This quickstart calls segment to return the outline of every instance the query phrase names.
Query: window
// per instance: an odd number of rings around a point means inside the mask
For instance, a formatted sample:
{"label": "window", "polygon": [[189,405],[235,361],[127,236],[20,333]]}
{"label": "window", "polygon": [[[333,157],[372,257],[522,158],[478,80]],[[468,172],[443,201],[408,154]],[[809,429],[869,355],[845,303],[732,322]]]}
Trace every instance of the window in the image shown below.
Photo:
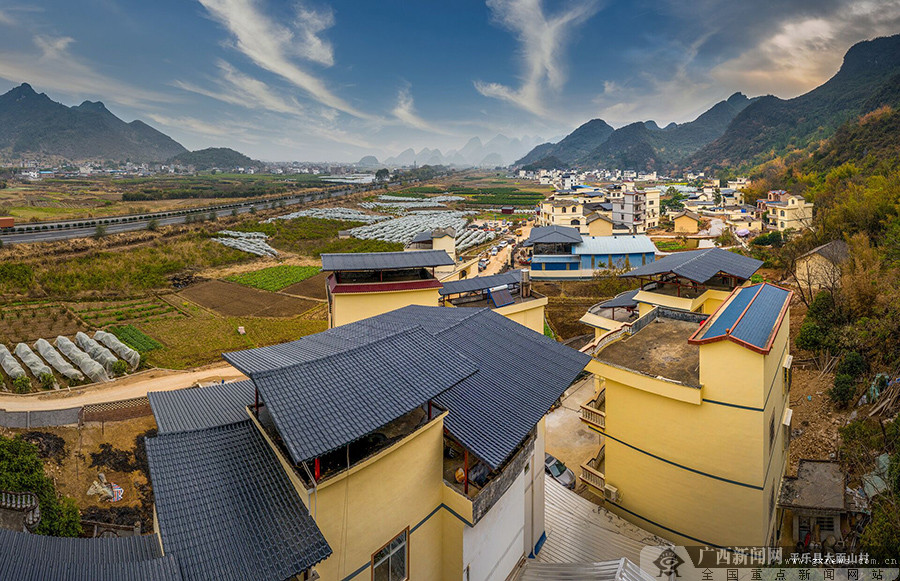
{"label": "window", "polygon": [[770,452],[774,444],[776,433],[776,419],[774,413],[770,421],[769,432],[769,446]]}
{"label": "window", "polygon": [[408,539],[409,529],[407,528],[372,556],[372,581],[402,581],[408,579]]}

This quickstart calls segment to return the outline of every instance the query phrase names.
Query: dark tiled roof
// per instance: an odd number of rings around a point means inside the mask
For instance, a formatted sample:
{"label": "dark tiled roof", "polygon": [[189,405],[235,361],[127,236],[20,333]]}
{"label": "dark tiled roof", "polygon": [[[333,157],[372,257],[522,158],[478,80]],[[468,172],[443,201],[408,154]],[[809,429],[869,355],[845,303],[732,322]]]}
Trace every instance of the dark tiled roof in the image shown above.
{"label": "dark tiled roof", "polygon": [[570,227],[553,225],[533,228],[530,232],[529,237],[523,244],[525,246],[531,246],[535,244],[552,244],[556,243],[567,244],[575,244],[580,243],[582,239],[578,229]]}
{"label": "dark tiled roof", "polygon": [[767,352],[770,347],[769,342],[777,330],[791,296],[791,291],[766,283],[762,283],[737,290],[719,312],[710,319],[712,322],[698,330],[693,340],[704,342],[719,339],[731,338],[760,350]]}
{"label": "dark tiled roof", "polygon": [[703,284],[721,272],[745,280],[750,278],[762,265],[763,261],[747,257],[719,248],[705,249],[675,253],[664,257],[652,263],[642,266],[622,275],[628,277],[644,277],[662,274],[671,273],[698,283]]}
{"label": "dark tiled roof", "polygon": [[[488,309],[459,309],[435,307],[410,306],[378,316],[385,319],[417,322],[428,331],[435,334],[445,347],[460,353],[476,363],[478,372],[438,396],[435,401],[450,412],[443,422],[451,434],[477,456],[496,470],[502,465],[588,363],[591,357],[570,348]],[[472,314],[459,319],[458,311]]]}
{"label": "dark tiled roof", "polygon": [[[279,347],[280,359],[274,356],[272,347],[227,354],[226,359],[254,379],[287,447],[296,435],[298,448],[314,440],[320,450],[343,438],[344,445],[427,401],[421,395],[438,388],[433,400],[450,411],[443,424],[457,440],[495,469],[502,465],[589,361],[590,357],[563,345],[487,309],[465,309],[411,306],[339,327]],[[322,384],[288,378],[283,367],[290,361],[316,361]],[[429,389],[409,391],[409,385],[397,381],[397,368],[416,372]],[[277,399],[270,401],[260,377],[268,373],[285,378],[286,386],[276,386]],[[392,413],[373,394],[373,385],[377,386],[390,380]],[[452,384],[454,368],[465,361],[474,366],[475,372]],[[292,411],[287,421],[294,421],[289,432],[283,432],[276,416],[279,407]],[[293,419],[320,407],[324,415],[305,424]],[[373,333],[385,336],[387,328],[393,330],[392,343],[381,345],[382,339],[367,338]],[[291,451],[295,461],[309,456]],[[426,349],[417,349],[414,345],[431,345]],[[347,425],[355,426],[351,434]]]}
{"label": "dark tiled roof", "polygon": [[149,401],[158,426],[159,433],[177,432],[223,425],[248,419],[246,407],[254,402],[255,388],[251,380],[235,382],[204,387],[147,393]]}
{"label": "dark tiled roof", "polygon": [[443,288],[439,291],[442,296],[461,293],[480,291],[503,285],[516,284],[521,283],[521,270],[512,270],[504,273],[493,275],[468,278],[457,281],[445,282]]}
{"label": "dark tiled roof", "polygon": [[819,254],[834,264],[839,264],[849,258],[849,246],[844,240],[835,240],[821,245],[802,255],[801,258],[815,254]]}
{"label": "dark tiled roof", "polygon": [[321,254],[322,269],[326,271],[356,271],[379,270],[393,270],[454,265],[455,263],[444,250],[421,250],[415,251],[359,253],[349,253]]}
{"label": "dark tiled roof", "polygon": [[178,581],[182,579],[176,559],[171,555],[163,556],[157,535],[143,535],[128,537],[86,539],[51,537],[0,529],[0,551],[5,556],[0,561],[0,579],[22,581],[119,581],[123,579],[138,581]]}
{"label": "dark tiled roof", "polygon": [[159,531],[165,552],[178,560],[185,581],[216,579],[227,581],[282,581],[308,569],[329,556],[332,552],[274,453],[251,420],[222,426],[186,432],[163,434],[145,441],[159,522]]}
{"label": "dark tiled roof", "polygon": [[428,242],[432,241],[433,237],[431,230],[426,230],[415,235],[409,244],[415,243],[419,243]]}
{"label": "dark tiled roof", "polygon": [[596,308],[631,307],[636,307],[637,304],[634,298],[636,294],[641,290],[639,289],[624,292],[609,300],[599,303],[595,306]]}
{"label": "dark tiled roof", "polygon": [[413,327],[354,348],[343,345],[329,355],[293,364],[283,361],[274,369],[250,373],[293,460],[297,463],[317,457],[360,438],[425,403],[478,370],[472,362],[446,349],[435,337],[421,329]]}

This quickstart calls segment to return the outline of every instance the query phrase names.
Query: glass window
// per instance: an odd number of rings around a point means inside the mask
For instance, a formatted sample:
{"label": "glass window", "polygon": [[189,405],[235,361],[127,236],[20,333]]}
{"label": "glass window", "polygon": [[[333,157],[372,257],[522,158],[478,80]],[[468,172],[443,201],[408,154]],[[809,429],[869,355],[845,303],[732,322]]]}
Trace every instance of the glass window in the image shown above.
{"label": "glass window", "polygon": [[408,561],[408,528],[372,556],[373,581],[403,581],[408,579],[407,565]]}

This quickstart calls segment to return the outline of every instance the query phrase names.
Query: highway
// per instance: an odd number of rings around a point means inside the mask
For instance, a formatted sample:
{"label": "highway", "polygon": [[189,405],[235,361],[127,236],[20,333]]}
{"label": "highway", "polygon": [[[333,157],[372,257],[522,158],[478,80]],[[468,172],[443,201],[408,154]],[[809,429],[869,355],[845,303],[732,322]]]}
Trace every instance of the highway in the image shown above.
{"label": "highway", "polygon": [[279,205],[290,206],[318,200],[343,196],[351,193],[373,189],[372,185],[326,193],[318,192],[272,199],[268,198],[254,201],[228,202],[207,207],[184,210],[143,214],[51,222],[38,222],[18,224],[11,232],[0,233],[0,240],[4,244],[16,244],[53,241],[94,236],[98,225],[105,226],[107,234],[112,234],[146,229],[150,221],[155,219],[160,226],[184,223],[188,216],[206,217],[213,212],[219,217],[229,216],[235,211],[239,214],[250,212],[251,208],[266,209]]}

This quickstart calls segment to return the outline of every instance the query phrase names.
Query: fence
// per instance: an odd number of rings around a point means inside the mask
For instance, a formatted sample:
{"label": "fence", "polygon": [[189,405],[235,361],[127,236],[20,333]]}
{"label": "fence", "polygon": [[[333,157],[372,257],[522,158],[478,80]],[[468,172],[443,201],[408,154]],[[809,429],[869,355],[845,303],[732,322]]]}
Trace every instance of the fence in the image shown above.
{"label": "fence", "polygon": [[85,422],[94,421],[118,421],[147,416],[152,413],[147,397],[140,397],[126,400],[96,404],[89,404],[82,407],[78,407],[55,410],[48,410],[13,412],[0,410],[0,426],[11,428],[21,428],[25,429],[71,425],[79,425]]}

